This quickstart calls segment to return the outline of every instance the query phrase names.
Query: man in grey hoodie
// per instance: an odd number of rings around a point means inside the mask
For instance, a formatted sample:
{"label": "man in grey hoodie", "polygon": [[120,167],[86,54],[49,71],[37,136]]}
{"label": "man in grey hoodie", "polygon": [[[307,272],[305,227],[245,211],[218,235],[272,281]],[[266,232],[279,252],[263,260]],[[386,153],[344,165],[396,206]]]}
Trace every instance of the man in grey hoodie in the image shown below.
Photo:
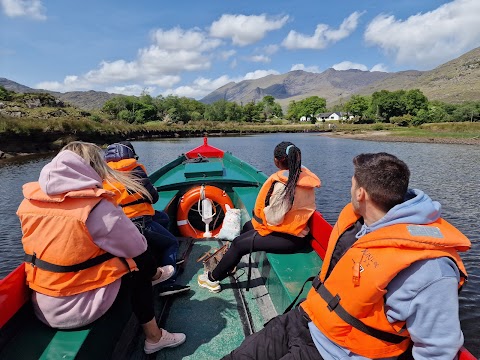
{"label": "man in grey hoodie", "polygon": [[464,341],[459,319],[458,289],[466,279],[466,272],[457,251],[466,251],[471,244],[463,234],[441,218],[441,205],[419,190],[408,188],[410,173],[406,164],[394,156],[386,153],[357,155],[354,159],[354,174],[352,178],[351,201],[342,211],[330,237],[330,242],[320,275],[316,278],[307,298],[299,307],[270,321],[263,330],[248,337],[240,347],[223,359],[259,358],[264,359],[347,359],[352,360],[381,359],[386,360],[403,358],[447,360],[455,359]]}

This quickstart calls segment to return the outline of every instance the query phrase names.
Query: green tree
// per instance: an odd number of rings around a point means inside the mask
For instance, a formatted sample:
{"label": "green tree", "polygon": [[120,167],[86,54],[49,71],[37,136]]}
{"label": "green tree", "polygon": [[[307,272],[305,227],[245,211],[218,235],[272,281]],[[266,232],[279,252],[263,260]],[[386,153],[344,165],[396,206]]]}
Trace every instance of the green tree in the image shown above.
{"label": "green tree", "polygon": [[458,106],[453,112],[452,116],[454,121],[458,122],[469,121],[480,121],[480,102],[472,103],[474,102],[468,102],[470,103],[465,103]]}
{"label": "green tree", "polygon": [[227,117],[226,115],[227,101],[222,99],[215,102],[206,106],[204,115],[206,120],[217,121],[225,121]]}
{"label": "green tree", "polygon": [[289,120],[294,121],[299,121],[300,117],[301,117],[300,112],[301,114],[301,108],[300,103],[295,101],[296,100],[292,100],[289,104],[287,110],[286,118]]}
{"label": "green tree", "polygon": [[226,121],[233,121],[238,122],[242,121],[243,114],[243,110],[241,106],[234,102],[227,102],[225,110]]}
{"label": "green tree", "polygon": [[253,101],[249,102],[243,106],[243,118],[245,122],[256,122],[260,121],[261,111],[260,107]]}
{"label": "green tree", "polygon": [[403,100],[405,105],[405,109],[406,113],[415,116],[420,109],[428,110],[428,100],[426,96],[418,89],[414,89],[406,92],[403,96]]}
{"label": "green tree", "polygon": [[264,121],[265,120],[269,119],[274,116],[277,117],[282,117],[283,115],[282,109],[280,105],[276,102],[274,97],[269,95],[265,96],[262,100],[258,105],[258,106],[261,110],[263,117]]}
{"label": "green tree", "polygon": [[315,117],[318,113],[325,112],[326,110],[326,100],[317,96],[312,96],[307,98],[300,101],[301,111],[301,116],[313,116]]}
{"label": "green tree", "polygon": [[345,104],[345,110],[352,115],[360,118],[361,119],[363,118],[369,107],[369,103],[368,98],[363,96],[357,95],[353,95],[349,101]]}
{"label": "green tree", "polygon": [[12,98],[12,92],[9,91],[4,88],[5,87],[0,86],[0,100],[5,101],[10,101]]}
{"label": "green tree", "polygon": [[405,105],[403,98],[405,91],[401,90],[392,92],[385,90],[380,90],[382,91],[372,93],[371,110],[375,112],[377,116],[377,118],[384,119],[384,121],[389,122],[390,118],[395,116],[398,117],[406,114]]}
{"label": "green tree", "polygon": [[119,118],[119,114],[122,110],[126,110],[127,108],[127,100],[126,96],[117,96],[110,99],[105,102],[102,108],[102,111],[111,116],[114,118]]}

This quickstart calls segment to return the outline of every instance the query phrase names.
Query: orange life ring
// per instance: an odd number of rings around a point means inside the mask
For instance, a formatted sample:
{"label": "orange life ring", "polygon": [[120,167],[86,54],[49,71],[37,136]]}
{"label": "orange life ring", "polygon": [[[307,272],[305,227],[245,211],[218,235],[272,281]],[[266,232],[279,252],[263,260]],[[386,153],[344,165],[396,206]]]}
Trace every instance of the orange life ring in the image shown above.
{"label": "orange life ring", "polygon": [[[197,186],[187,191],[180,199],[177,210],[177,226],[181,235],[185,237],[199,238],[203,238],[204,233],[204,229],[202,230],[194,228],[188,219],[188,215],[193,205],[197,204],[200,198],[202,186]],[[224,213],[226,213],[226,203],[232,208],[234,207],[233,203],[224,190],[207,184],[204,188],[204,193],[205,197],[222,206],[222,208]],[[212,237],[219,233],[222,226],[221,225],[214,229],[211,229]]]}

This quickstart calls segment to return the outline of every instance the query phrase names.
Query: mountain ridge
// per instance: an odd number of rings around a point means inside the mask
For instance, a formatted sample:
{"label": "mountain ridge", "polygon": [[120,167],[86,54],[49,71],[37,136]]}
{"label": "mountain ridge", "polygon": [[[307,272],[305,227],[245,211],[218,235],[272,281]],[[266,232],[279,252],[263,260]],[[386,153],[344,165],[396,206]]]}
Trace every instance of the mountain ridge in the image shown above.
{"label": "mountain ridge", "polygon": [[[301,70],[295,70],[282,74],[266,76],[262,78],[228,83],[210,93],[204,97],[200,101],[207,104],[223,99],[243,104],[253,101],[261,101],[264,96],[271,95],[285,110],[292,99],[298,101],[311,96],[318,96],[326,99],[328,107],[346,102],[352,95],[371,95],[374,91],[386,90],[390,91],[415,89],[419,89],[431,100],[438,100],[449,103],[459,103],[469,101],[478,101],[480,97],[480,46],[429,71],[409,70],[391,73],[383,72],[373,72],[354,69],[346,70],[335,70],[331,68],[319,73],[312,73]],[[5,78],[0,78],[0,85],[9,90],[22,93],[29,92],[37,93],[42,92],[51,94],[59,99],[82,109],[89,110],[99,109],[111,98],[122,95],[93,90],[68,92],[64,93],[32,88],[20,84]]]}

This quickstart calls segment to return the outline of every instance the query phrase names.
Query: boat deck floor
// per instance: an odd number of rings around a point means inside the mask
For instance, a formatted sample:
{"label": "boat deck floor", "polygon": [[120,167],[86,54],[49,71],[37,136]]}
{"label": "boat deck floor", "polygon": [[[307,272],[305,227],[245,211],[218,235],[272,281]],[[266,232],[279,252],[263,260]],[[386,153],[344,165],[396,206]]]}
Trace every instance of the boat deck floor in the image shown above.
{"label": "boat deck floor", "polygon": [[[196,261],[201,255],[213,248],[218,248],[222,244],[217,240],[196,240],[188,238],[179,238],[180,242],[179,254],[183,254],[185,261],[181,266],[182,270],[177,279],[177,284],[191,285],[191,291],[186,293],[167,297],[155,297],[156,311],[160,326],[164,327],[171,332],[182,332],[186,334],[187,338],[185,343],[176,348],[164,349],[155,354],[147,356],[151,359],[199,359],[204,360],[219,359],[240,345],[246,336],[261,329],[266,321],[276,315],[269,296],[257,269],[253,267],[250,292],[246,292],[248,257],[244,257],[245,262],[240,263],[235,274],[229,277],[221,282],[222,291],[218,293],[213,293],[199,286],[197,282],[197,276],[203,272],[203,264]],[[144,336],[140,333],[132,348],[132,353],[126,358],[139,359],[147,357],[143,352],[143,346]]]}

